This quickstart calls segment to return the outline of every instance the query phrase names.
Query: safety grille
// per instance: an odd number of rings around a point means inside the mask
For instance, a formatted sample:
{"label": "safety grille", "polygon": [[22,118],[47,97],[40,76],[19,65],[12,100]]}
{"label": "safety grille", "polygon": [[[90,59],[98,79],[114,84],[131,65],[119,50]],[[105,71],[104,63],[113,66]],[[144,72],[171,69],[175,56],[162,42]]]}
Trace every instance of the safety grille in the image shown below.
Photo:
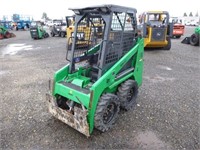
{"label": "safety grille", "polygon": [[99,17],[97,18],[91,17],[93,18],[86,17],[88,18],[83,18],[78,24],[77,31],[76,35],[74,35],[75,33],[73,32],[71,33],[72,41],[76,36],[75,47],[74,51],[75,49],[74,57],[78,57],[82,55],[83,55],[83,53],[88,51],[88,50],[101,42],[102,40],[103,33],[104,27],[103,19]]}
{"label": "safety grille", "polygon": [[165,33],[166,29],[165,28],[161,28],[157,27],[159,28],[152,28],[152,39],[150,40],[155,41],[164,41],[165,39]]}
{"label": "safety grille", "polygon": [[37,29],[37,28],[32,27],[30,30],[30,31],[32,38],[34,38],[38,36]]}
{"label": "safety grille", "polygon": [[107,44],[106,56],[104,64],[105,69],[106,68],[113,65],[116,62],[130,50],[134,45],[134,40],[133,42],[134,36],[134,28],[132,27],[131,20],[131,16],[127,15],[124,13],[116,13],[113,15],[111,27],[111,31],[109,36],[109,40]]}

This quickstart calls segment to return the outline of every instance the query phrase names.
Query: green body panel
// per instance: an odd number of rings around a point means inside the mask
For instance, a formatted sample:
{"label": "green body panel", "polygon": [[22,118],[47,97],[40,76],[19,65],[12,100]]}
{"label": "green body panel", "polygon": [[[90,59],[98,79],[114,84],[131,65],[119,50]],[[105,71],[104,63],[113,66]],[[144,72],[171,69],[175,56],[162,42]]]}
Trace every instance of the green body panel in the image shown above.
{"label": "green body panel", "polygon": [[5,34],[7,30],[4,26],[0,26],[0,34],[4,34],[3,35]]}
{"label": "green body panel", "polygon": [[[138,39],[138,41],[136,45],[116,63],[100,78],[93,84],[91,83],[89,78],[83,76],[84,73],[87,72],[87,69],[80,68],[75,72],[71,74],[69,74],[69,65],[67,65],[62,68],[55,73],[54,78],[53,95],[55,96],[60,95],[76,102],[83,105],[87,108],[88,112],[88,120],[90,132],[91,134],[94,128],[94,117],[97,105],[100,97],[103,93],[110,92],[116,92],[117,88],[121,83],[130,78],[134,79],[138,84],[140,86],[142,83],[143,62],[144,44],[144,40],[142,39]],[[123,67],[130,59],[132,59],[132,63],[134,70],[131,72],[118,79],[116,77],[120,71]],[[88,93],[84,93],[79,90],[73,89],[69,87],[62,84],[60,82],[64,82],[72,84],[78,86],[76,87],[84,88],[88,87]],[[99,50],[99,44],[89,51],[90,54],[92,54]]]}
{"label": "green body panel", "polygon": [[40,39],[41,38],[44,36],[44,30],[40,30],[39,26],[37,31]]}
{"label": "green body panel", "polygon": [[[91,88],[91,89],[93,92],[92,96],[93,96],[90,101],[90,109],[88,117],[89,121],[90,129],[90,133],[92,133],[94,126],[94,117],[98,101],[101,95],[105,92],[106,92],[105,89],[109,89],[110,85],[112,88],[116,88],[121,83],[130,77],[131,78],[135,79],[135,81],[139,84],[137,85],[141,85],[142,81],[143,60],[144,46],[144,41],[143,39],[139,39],[137,43],[135,47],[134,47],[126,54],[112,67],[96,82],[95,82]],[[131,76],[130,74],[125,77],[121,79],[119,79],[120,81],[115,80],[115,78],[118,73],[122,68],[136,53],[136,61],[137,59],[136,66],[132,66],[137,69],[134,70],[134,72],[133,77],[131,73]],[[113,84],[115,84],[115,86],[111,86]],[[135,73],[136,70],[137,73]]]}
{"label": "green body panel", "polygon": [[89,78],[84,77],[79,75],[79,71],[73,74],[69,74],[69,65],[67,65],[65,66],[56,72],[54,76],[54,80],[53,91],[52,91],[54,96],[58,95],[57,94],[67,98],[81,104],[83,104],[87,109],[89,105],[90,94],[85,94],[80,91],[72,89],[60,83],[61,81],[70,82],[75,85],[80,86],[81,88],[85,86],[85,84],[89,84]]}
{"label": "green body panel", "polygon": [[55,95],[59,94],[60,95],[76,102],[80,104],[83,104],[87,109],[89,105],[90,95],[91,94],[85,94],[80,91],[73,89],[64,85],[60,83],[55,83],[54,91]]}
{"label": "green body panel", "polygon": [[196,34],[200,34],[200,26],[195,28],[195,32]]}
{"label": "green body panel", "polygon": [[[68,76],[69,72],[69,64],[65,66],[59,70],[54,74],[54,81],[57,82],[61,81],[63,79]],[[54,93],[54,95],[55,95],[55,94]]]}

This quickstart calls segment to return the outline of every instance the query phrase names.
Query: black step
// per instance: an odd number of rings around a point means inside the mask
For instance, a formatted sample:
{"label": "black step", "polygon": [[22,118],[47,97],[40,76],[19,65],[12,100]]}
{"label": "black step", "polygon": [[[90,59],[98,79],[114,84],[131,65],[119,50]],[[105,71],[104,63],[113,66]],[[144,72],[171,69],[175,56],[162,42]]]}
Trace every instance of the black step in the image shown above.
{"label": "black step", "polygon": [[66,86],[67,87],[68,87],[77,91],[81,92],[85,94],[89,94],[90,92],[90,90],[85,88],[83,88],[68,82],[60,81],[62,82],[58,82]]}

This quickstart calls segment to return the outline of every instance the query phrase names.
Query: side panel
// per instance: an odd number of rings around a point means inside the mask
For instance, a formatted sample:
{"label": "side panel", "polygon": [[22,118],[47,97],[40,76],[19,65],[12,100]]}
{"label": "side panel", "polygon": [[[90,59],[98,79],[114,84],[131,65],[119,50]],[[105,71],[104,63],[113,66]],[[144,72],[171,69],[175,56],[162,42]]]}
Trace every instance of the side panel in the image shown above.
{"label": "side panel", "polygon": [[143,39],[139,45],[138,50],[138,51],[136,59],[136,61],[134,73],[134,78],[138,85],[139,86],[143,85],[142,84],[143,70],[144,63],[143,59],[144,55],[144,42]]}
{"label": "side panel", "polygon": [[97,105],[100,97],[106,88],[107,88],[112,85],[115,81],[116,77],[119,72],[127,62],[131,59],[133,55],[137,53],[137,56],[135,66],[134,65],[135,71],[134,76],[131,78],[135,78],[135,79],[139,86],[142,82],[143,60],[144,44],[144,40],[142,39],[138,41],[138,42],[135,46],[134,48],[133,48],[126,54],[111,68],[91,87],[92,92],[91,94],[89,108],[89,114],[90,130],[90,134],[93,130],[94,126],[94,117]]}
{"label": "side panel", "polygon": [[69,65],[67,65],[65,66],[59,70],[54,74],[54,82],[56,82],[61,81],[64,77],[68,76],[69,70]]}

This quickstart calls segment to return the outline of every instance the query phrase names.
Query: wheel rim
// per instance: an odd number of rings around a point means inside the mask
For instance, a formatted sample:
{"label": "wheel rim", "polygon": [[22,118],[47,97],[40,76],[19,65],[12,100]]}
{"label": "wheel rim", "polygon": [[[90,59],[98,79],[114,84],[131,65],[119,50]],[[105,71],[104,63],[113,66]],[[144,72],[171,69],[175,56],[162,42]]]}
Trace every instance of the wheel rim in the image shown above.
{"label": "wheel rim", "polygon": [[134,94],[134,89],[132,89],[134,88],[130,89],[128,94],[127,96],[127,100],[129,103],[132,99]]}
{"label": "wheel rim", "polygon": [[192,36],[192,40],[193,42],[197,42],[197,37],[196,36]]}
{"label": "wheel rim", "polygon": [[115,103],[110,103],[107,107],[103,115],[103,122],[104,124],[108,124],[113,118],[117,110],[117,107]]}

